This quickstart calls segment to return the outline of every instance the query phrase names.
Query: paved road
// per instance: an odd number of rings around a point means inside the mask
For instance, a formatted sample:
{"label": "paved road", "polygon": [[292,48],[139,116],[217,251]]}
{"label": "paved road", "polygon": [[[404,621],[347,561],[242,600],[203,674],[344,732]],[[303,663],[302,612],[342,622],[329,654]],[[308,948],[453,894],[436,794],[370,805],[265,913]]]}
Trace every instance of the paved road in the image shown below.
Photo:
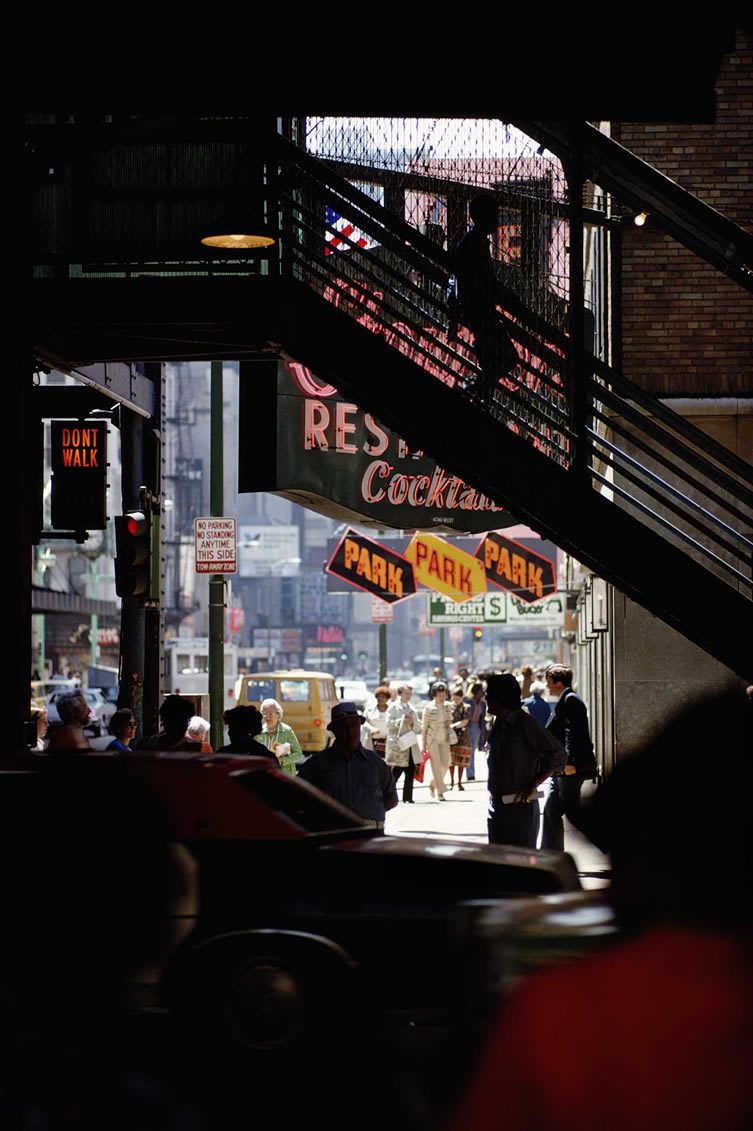
{"label": "paved road", "polygon": [[[464,783],[464,790],[460,792],[455,788],[447,793],[445,803],[432,798],[426,785],[414,785],[414,805],[399,803],[398,807],[387,814],[385,832],[393,834],[420,836],[450,836],[472,842],[487,842],[486,819],[488,797],[486,755],[476,753],[476,781]],[[609,866],[607,858],[565,821],[565,848],[574,858],[580,872],[603,872]],[[606,881],[598,877],[584,876],[584,887],[602,887]],[[402,778],[398,783],[398,796],[402,794]]]}

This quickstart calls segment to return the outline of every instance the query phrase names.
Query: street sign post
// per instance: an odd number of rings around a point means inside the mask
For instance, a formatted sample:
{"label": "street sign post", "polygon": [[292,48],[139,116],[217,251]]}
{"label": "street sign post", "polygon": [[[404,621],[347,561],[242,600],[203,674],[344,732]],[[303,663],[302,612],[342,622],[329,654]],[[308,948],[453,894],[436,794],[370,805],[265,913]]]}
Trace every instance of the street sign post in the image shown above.
{"label": "street sign post", "polygon": [[394,612],[392,605],[373,595],[371,608],[372,614],[371,618],[373,624],[383,624],[392,623],[394,619]]}

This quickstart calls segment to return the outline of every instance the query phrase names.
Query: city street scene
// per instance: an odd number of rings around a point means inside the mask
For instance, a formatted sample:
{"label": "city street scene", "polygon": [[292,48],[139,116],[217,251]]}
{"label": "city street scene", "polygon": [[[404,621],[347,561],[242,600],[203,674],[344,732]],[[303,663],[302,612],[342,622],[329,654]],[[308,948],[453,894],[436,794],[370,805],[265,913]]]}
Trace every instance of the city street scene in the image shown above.
{"label": "city street scene", "polygon": [[[742,798],[753,788],[753,199],[746,145],[753,133],[753,36],[733,26],[683,40],[694,78],[663,85],[655,114],[631,102],[565,107],[556,121],[511,97],[491,117],[471,74],[456,114],[428,118],[423,98],[387,109],[334,91],[323,116],[270,110],[178,113],[49,110],[21,115],[24,209],[32,220],[20,314],[27,378],[18,397],[20,484],[11,505],[20,597],[6,603],[20,651],[0,772],[6,916],[0,1104],[10,1127],[236,1130],[259,1121],[365,1131],[583,1131],[670,1128],[741,1131],[753,1125],[753,823]],[[718,779],[731,804],[708,803]]]}

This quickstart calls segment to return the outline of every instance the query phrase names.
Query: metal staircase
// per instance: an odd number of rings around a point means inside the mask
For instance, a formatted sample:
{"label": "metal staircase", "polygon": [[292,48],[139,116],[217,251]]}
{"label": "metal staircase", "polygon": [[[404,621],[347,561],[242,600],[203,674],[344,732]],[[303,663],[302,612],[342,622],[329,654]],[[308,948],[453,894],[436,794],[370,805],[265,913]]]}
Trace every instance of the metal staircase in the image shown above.
{"label": "metal staircase", "polygon": [[469,334],[450,339],[446,289],[451,260],[441,246],[319,159],[281,138],[269,188],[280,214],[279,273],[292,284],[288,314],[279,330],[281,347],[467,481],[475,485],[742,676],[753,678],[749,642],[753,634],[753,469],[585,348],[586,330],[565,313],[562,301],[549,305],[559,316],[556,324],[522,300],[512,272],[500,275],[498,312],[520,351],[520,365],[499,388],[489,412],[466,394],[478,370]]}
{"label": "metal staircase", "polygon": [[[115,137],[72,158],[73,176],[59,188],[66,205],[41,224],[48,250],[34,262],[33,326],[35,354],[48,364],[70,368],[98,361],[246,357],[282,353],[301,362],[432,457],[557,544],[746,679],[753,678],[753,469],[609,365],[611,328],[584,287],[583,229],[609,243],[609,191],[650,202],[670,232],[745,287],[750,279],[751,237],[637,159],[588,132],[526,124],[528,149],[513,159],[467,158],[453,164],[434,154],[407,161],[397,147],[343,149],[334,134],[312,147],[304,124],[262,144],[241,119],[154,125],[153,135]],[[516,344],[520,360],[487,409],[468,394],[479,371],[470,333],[451,335],[447,296],[450,248],[465,230],[468,199],[482,186],[493,188],[510,221],[508,249],[497,249],[498,315]],[[231,185],[238,196],[251,192],[263,165],[268,216],[279,235],[274,254],[265,262],[199,260],[193,244],[173,248],[172,229],[183,231],[201,198],[220,201]],[[141,145],[162,180],[144,197]],[[541,156],[549,145],[561,156],[559,166]],[[70,214],[74,221],[63,237],[55,226]],[[183,185],[188,168],[205,186]],[[603,174],[603,195],[585,188]]]}

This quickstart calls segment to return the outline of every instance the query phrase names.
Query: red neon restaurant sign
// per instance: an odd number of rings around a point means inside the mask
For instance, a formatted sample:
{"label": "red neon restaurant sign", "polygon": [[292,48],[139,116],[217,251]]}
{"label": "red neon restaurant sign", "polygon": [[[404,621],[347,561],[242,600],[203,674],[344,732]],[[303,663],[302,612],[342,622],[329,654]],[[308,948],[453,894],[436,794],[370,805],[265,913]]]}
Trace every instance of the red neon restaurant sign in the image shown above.
{"label": "red neon restaurant sign", "polygon": [[241,446],[239,453],[239,486],[241,491],[272,491],[354,525],[399,529],[427,529],[478,533],[511,522],[506,511],[474,487],[440,467],[421,451],[411,450],[405,441],[359,406],[342,398],[332,386],[318,380],[304,365],[279,363],[269,376],[254,375],[253,382],[240,381],[241,432],[245,426],[257,430],[260,416],[267,418],[270,426],[260,440],[264,458],[260,458],[259,445]]}

